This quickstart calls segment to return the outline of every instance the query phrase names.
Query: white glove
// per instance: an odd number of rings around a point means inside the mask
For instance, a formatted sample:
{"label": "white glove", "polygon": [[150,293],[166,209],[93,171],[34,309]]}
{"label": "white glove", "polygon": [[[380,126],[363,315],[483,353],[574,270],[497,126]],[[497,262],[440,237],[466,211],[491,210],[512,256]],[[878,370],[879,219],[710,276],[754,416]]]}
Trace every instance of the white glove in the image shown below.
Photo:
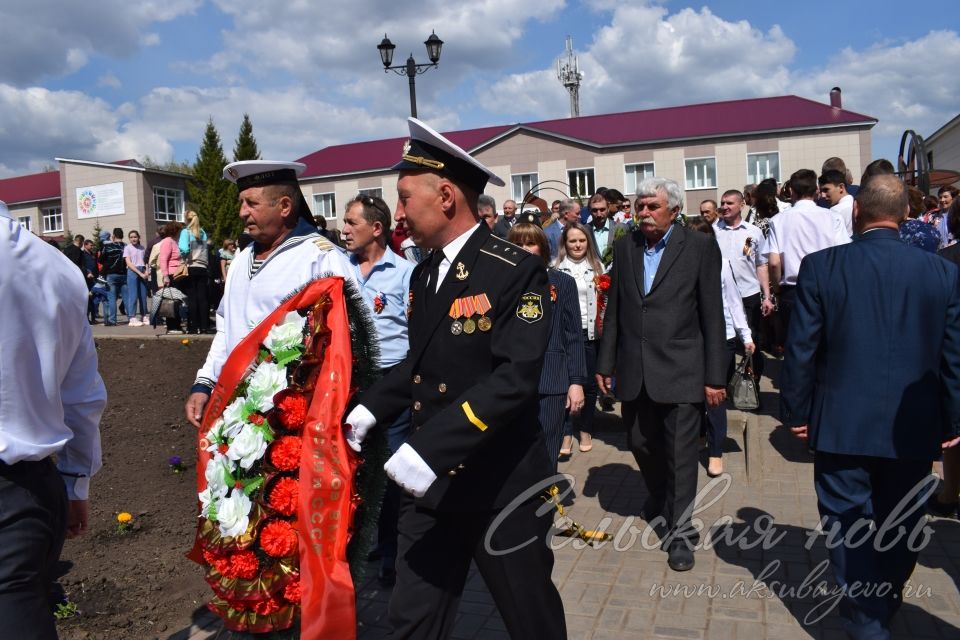
{"label": "white glove", "polygon": [[394,481],[405,491],[415,497],[422,497],[437,478],[437,476],[417,452],[408,444],[404,443],[399,449],[387,462],[384,467],[387,474]]}
{"label": "white glove", "polygon": [[345,420],[344,429],[344,436],[347,443],[355,452],[360,452],[362,442],[371,428],[376,424],[376,419],[364,405],[357,405],[348,415]]}

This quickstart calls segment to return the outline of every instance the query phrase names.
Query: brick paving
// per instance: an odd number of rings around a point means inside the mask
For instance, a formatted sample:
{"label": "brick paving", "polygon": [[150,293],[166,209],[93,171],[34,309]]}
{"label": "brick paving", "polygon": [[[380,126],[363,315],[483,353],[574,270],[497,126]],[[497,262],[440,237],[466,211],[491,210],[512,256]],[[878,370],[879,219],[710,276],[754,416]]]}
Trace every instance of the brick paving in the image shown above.
{"label": "brick paving", "polygon": [[[575,454],[559,468],[575,477],[576,486],[570,514],[585,527],[596,528],[608,517],[607,530],[621,537],[596,549],[566,538],[555,538],[556,562],[553,577],[563,599],[569,636],[572,640],[635,639],[845,639],[836,610],[824,614],[828,599],[796,590],[805,580],[834,586],[827,566],[818,575],[817,567],[827,559],[822,536],[812,533],[818,522],[810,454],[776,421],[776,393],[768,379],[763,379],[762,407],[756,416],[729,411],[730,427],[724,460],[730,483],[715,502],[696,514],[714,534],[715,546],[697,551],[695,569],[684,573],[671,572],[654,536],[629,544],[629,525],[644,529],[639,515],[646,493],[615,414],[599,414],[593,452]],[[893,623],[894,637],[908,639],[960,639],[960,558],[960,521],[932,520],[933,537],[922,553],[911,583],[923,586],[919,596],[907,599]],[[456,639],[489,640],[509,638],[480,576],[473,571],[466,586],[454,634]],[[387,636],[386,611],[389,594],[370,577],[358,592],[358,631],[360,640],[373,640]],[[209,616],[200,615],[192,628],[182,630],[170,638],[200,640],[227,636]],[[756,543],[769,517],[779,541],[770,548],[740,548],[735,542]],[[699,486],[702,492],[709,479],[701,466]],[[767,371],[776,375],[776,362]]]}

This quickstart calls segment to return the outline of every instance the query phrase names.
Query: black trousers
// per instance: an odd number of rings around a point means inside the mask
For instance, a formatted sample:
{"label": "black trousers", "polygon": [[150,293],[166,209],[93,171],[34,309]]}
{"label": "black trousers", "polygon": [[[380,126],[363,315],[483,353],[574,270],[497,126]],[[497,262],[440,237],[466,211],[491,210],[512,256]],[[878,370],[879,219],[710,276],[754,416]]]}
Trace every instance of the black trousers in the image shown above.
{"label": "black trousers", "polygon": [[783,334],[784,344],[787,340],[789,335],[789,324],[793,309],[796,303],[796,286],[782,285],[780,288],[780,293],[778,307],[778,312],[781,316],[782,320]]}
{"label": "black trousers", "polygon": [[205,332],[209,329],[209,325],[208,278],[207,268],[201,267],[189,267],[188,272],[189,276],[186,283],[185,292],[187,297],[188,313],[188,330],[193,333],[198,331]]}
{"label": "black trousers", "polygon": [[[743,298],[742,301],[748,325],[751,331],[754,343],[757,347],[752,359],[752,363],[755,376],[758,379],[762,376],[765,368],[764,356],[760,348],[763,343],[763,318],[761,308],[761,293],[756,294]],[[737,349],[738,353],[743,354],[743,348],[741,344]]]}
{"label": "black trousers", "polygon": [[[536,511],[545,504],[539,496],[529,500],[508,512],[502,522],[494,524],[498,511],[468,512],[440,512],[416,506],[412,497],[404,493],[399,526],[399,552],[397,564],[397,580],[389,605],[390,638],[440,640],[450,637],[453,630],[458,606],[471,561],[475,562],[497,606],[511,638],[545,640],[566,639],[566,630],[562,601],[552,581],[553,553],[547,545],[547,535],[552,523],[552,510],[537,518]],[[486,532],[493,526],[489,548],[485,544]],[[497,555],[489,551],[511,551]]]}
{"label": "black trousers", "polygon": [[48,459],[37,462],[23,462],[10,466],[0,463],[0,636],[23,640],[56,640],[57,634],[48,594],[65,537],[67,509],[67,498],[64,484],[52,461]]}
{"label": "black trousers", "polygon": [[658,514],[665,520],[664,544],[665,548],[672,540],[683,538],[691,547],[699,541],[699,535],[690,526],[690,512],[697,488],[698,464],[697,446],[704,403],[660,404],[650,399],[644,386],[636,399],[622,402],[623,422],[627,430],[628,445],[636,460],[650,495],[645,510],[646,519],[652,524]]}

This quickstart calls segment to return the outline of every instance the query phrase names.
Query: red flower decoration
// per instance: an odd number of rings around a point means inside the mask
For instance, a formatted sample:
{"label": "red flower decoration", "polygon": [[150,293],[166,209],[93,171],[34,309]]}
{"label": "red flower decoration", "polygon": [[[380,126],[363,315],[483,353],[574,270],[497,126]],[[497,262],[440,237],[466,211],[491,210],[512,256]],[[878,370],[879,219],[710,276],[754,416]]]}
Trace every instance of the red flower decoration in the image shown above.
{"label": "red flower decoration", "polygon": [[218,554],[208,550],[204,550],[203,553],[204,560],[218,572],[225,577],[235,577],[231,565],[230,558],[224,555]]}
{"label": "red flower decoration", "polygon": [[551,284],[550,287],[550,296],[551,302],[556,302],[558,296],[557,295],[557,290],[555,285]]}
{"label": "red flower decoration", "polygon": [[262,529],[260,533],[260,546],[269,556],[280,558],[289,556],[296,552],[298,545],[297,534],[288,522],[281,520],[274,520],[267,523]]}
{"label": "red flower decoration", "polygon": [[276,394],[273,399],[277,417],[282,427],[288,430],[295,431],[300,430],[304,424],[308,407],[306,397],[300,392],[288,388],[281,391]]}
{"label": "red flower decoration", "polygon": [[253,551],[246,550],[231,554],[230,559],[231,568],[232,572],[236,577],[247,580],[253,579],[256,576],[259,569],[259,563]]}
{"label": "red flower decoration", "polygon": [[268,505],[274,510],[284,515],[289,516],[294,514],[297,510],[299,493],[299,484],[296,479],[288,477],[283,477],[274,483],[270,491],[268,499]]}
{"label": "red flower decoration", "polygon": [[611,282],[611,277],[607,274],[603,274],[595,277],[595,282],[598,290],[602,292],[606,292],[610,288]]}
{"label": "red flower decoration", "polygon": [[292,471],[298,469],[301,462],[302,442],[299,436],[282,436],[273,443],[268,453],[268,459],[271,464],[278,469],[284,471]]}
{"label": "red flower decoration", "polygon": [[299,603],[301,599],[301,587],[299,577],[298,577],[286,585],[283,592],[284,599],[292,603]]}
{"label": "red flower decoration", "polygon": [[258,426],[264,424],[265,420],[263,416],[259,414],[255,413],[248,416],[248,421],[253,424]]}
{"label": "red flower decoration", "polygon": [[273,598],[268,598],[253,603],[251,608],[256,613],[263,616],[269,615],[275,613],[280,610],[282,604]]}

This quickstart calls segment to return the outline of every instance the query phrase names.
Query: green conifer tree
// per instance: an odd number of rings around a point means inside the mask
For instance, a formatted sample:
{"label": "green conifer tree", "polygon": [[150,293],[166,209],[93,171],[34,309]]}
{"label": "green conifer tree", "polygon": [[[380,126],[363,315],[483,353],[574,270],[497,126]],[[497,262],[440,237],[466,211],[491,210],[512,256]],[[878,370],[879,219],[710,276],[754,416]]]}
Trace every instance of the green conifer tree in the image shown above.
{"label": "green conifer tree", "polygon": [[202,225],[217,247],[224,238],[235,238],[242,227],[237,214],[237,197],[234,185],[222,177],[223,170],[227,163],[223,150],[220,137],[211,117],[207,124],[203,140],[194,167],[194,175],[188,183],[188,197],[191,207],[199,214]]}
{"label": "green conifer tree", "polygon": [[245,113],[234,148],[233,157],[233,161],[256,160],[262,159],[261,158],[255,137],[253,135],[253,129],[249,114]]}

